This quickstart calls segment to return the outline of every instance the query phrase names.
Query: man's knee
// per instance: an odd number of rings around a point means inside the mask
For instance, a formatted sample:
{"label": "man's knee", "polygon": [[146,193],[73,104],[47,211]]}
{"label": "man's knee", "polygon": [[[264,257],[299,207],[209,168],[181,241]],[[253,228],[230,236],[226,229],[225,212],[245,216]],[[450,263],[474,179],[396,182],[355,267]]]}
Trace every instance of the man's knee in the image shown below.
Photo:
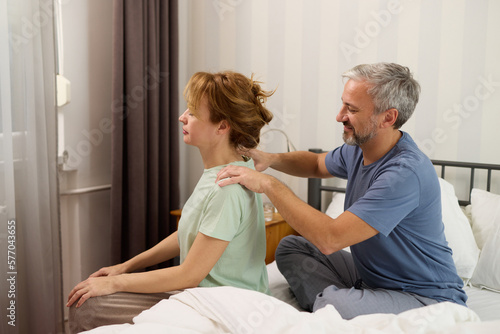
{"label": "man's knee", "polygon": [[305,238],[294,236],[290,236],[280,242],[280,245],[277,250],[275,256],[278,268],[282,274],[286,277],[293,291],[295,286],[307,282],[315,273],[319,265],[317,261],[304,244]]}
{"label": "man's knee", "polygon": [[298,236],[292,235],[290,235],[285,237],[280,241],[276,250],[275,255],[278,256],[284,255],[295,252],[300,243],[299,239],[304,238]]}
{"label": "man's knee", "polygon": [[281,240],[276,250],[275,255],[276,260],[285,257],[289,255],[297,255],[314,256],[318,252],[316,247],[303,237],[293,235],[289,235]]}

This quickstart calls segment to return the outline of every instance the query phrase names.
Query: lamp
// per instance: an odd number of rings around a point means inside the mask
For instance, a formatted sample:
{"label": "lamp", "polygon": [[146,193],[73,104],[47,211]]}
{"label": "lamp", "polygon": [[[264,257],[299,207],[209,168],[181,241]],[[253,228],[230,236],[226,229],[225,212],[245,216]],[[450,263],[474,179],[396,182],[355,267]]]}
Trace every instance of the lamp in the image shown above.
{"label": "lamp", "polygon": [[268,129],[261,134],[261,136],[264,136],[266,133],[271,132],[278,132],[282,134],[286,138],[287,146],[287,152],[296,151],[296,149],[292,142],[291,141],[288,136],[283,130],[274,128],[269,128],[271,129]]}

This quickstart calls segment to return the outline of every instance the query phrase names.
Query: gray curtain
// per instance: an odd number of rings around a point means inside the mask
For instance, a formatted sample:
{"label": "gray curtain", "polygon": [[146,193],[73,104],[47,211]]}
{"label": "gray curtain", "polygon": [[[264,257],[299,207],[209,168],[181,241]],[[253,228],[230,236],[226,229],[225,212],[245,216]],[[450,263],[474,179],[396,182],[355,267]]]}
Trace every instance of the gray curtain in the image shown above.
{"label": "gray curtain", "polygon": [[170,211],[179,207],[179,191],[178,178],[179,174],[178,121],[178,54],[177,1],[155,0],[114,0],[113,62],[113,111],[111,215],[112,221],[112,254],[115,262],[121,262],[153,246],[165,237],[176,230],[176,219],[170,216]]}

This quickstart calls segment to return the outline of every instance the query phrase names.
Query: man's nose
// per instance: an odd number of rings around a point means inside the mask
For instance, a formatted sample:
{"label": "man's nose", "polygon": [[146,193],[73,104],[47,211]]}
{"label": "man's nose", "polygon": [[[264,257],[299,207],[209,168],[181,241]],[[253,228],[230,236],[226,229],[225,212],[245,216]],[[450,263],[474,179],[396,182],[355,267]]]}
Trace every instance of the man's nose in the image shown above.
{"label": "man's nose", "polygon": [[342,107],[336,117],[336,121],[339,122],[343,122],[347,121],[347,113],[345,111],[345,107]]}

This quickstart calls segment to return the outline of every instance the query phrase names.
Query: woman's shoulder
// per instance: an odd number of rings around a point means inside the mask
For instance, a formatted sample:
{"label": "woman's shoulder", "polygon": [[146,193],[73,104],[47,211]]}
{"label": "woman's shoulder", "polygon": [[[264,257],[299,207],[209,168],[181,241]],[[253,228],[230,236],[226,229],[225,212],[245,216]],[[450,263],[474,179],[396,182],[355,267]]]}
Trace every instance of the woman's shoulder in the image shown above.
{"label": "woman's shoulder", "polygon": [[248,193],[250,191],[239,184],[233,184],[220,187],[216,181],[217,175],[219,171],[223,168],[228,165],[232,165],[246,167],[253,169],[255,169],[253,160],[250,159],[245,161],[235,161],[228,164],[215,167],[205,171],[203,176],[204,180],[204,184],[209,186],[210,188],[208,196],[241,196]]}
{"label": "woman's shoulder", "polygon": [[251,158],[246,156],[242,156],[242,158],[243,160],[231,162],[230,165],[241,166],[253,169],[255,169],[254,162],[255,161]]}

